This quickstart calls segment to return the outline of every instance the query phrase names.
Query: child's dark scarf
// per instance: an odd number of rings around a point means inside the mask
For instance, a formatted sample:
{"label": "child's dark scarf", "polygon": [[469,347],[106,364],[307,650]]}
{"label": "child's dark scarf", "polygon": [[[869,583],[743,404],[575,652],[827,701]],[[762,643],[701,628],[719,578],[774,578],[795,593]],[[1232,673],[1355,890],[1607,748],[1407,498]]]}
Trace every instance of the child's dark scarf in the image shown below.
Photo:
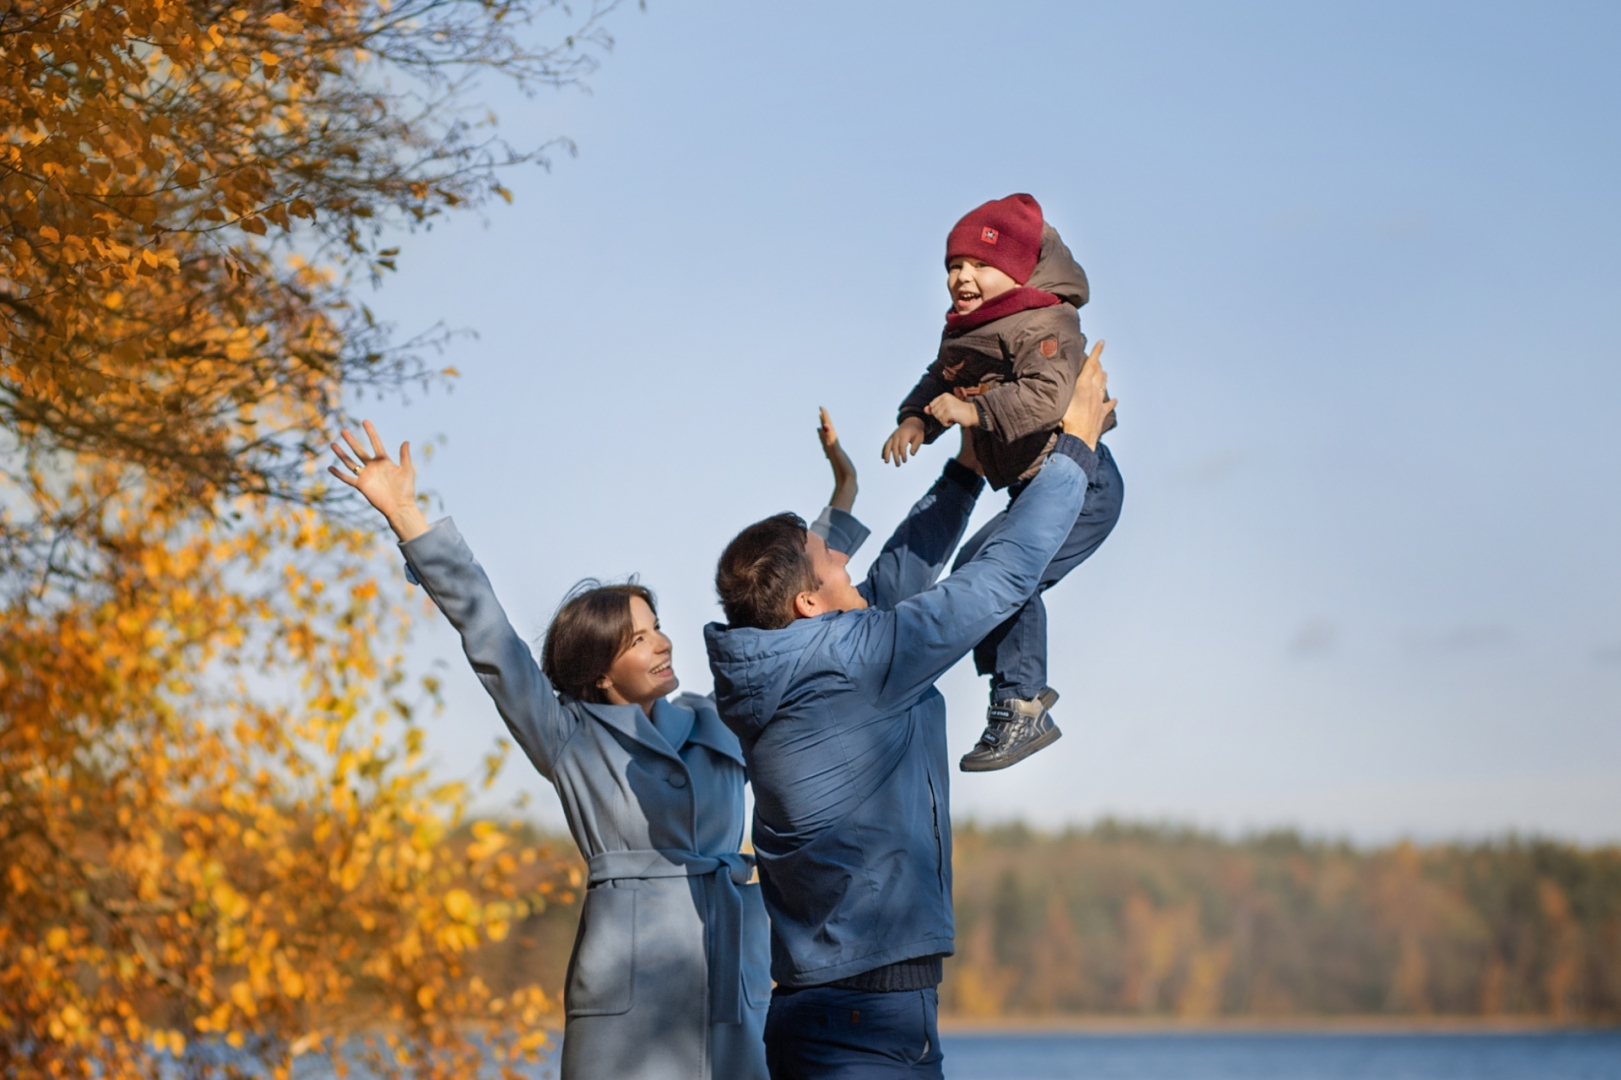
{"label": "child's dark scarf", "polygon": [[1020,286],[998,296],[971,312],[961,315],[951,312],[946,315],[947,333],[954,336],[971,330],[995,320],[1024,311],[1056,305],[1063,302],[1061,298],[1053,293],[1027,286]]}

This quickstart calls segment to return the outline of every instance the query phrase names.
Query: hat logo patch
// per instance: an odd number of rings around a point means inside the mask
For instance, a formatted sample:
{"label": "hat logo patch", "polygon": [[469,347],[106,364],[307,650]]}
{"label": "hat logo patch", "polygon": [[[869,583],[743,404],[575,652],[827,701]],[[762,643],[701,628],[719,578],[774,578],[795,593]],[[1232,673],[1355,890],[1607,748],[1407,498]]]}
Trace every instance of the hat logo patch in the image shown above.
{"label": "hat logo patch", "polygon": [[998,242],[999,234],[997,230],[988,226],[983,227],[981,237],[982,242],[994,245]]}
{"label": "hat logo patch", "polygon": [[1056,339],[1048,338],[1040,342],[1039,347],[1039,351],[1043,357],[1050,358],[1054,357],[1058,350],[1058,344]]}

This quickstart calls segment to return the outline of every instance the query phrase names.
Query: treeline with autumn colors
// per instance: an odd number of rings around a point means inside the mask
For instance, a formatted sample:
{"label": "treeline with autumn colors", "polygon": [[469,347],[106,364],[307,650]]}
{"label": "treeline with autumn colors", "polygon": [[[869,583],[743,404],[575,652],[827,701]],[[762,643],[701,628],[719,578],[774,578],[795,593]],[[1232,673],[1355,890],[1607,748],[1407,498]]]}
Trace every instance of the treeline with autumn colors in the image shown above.
{"label": "treeline with autumn colors", "polygon": [[1453,1016],[1612,1022],[1621,1017],[1621,847],[1586,848],[1543,839],[1361,849],[1346,844],[1308,841],[1288,831],[1233,842],[1193,831],[1104,822],[1092,828],[1045,834],[1019,826],[958,829],[954,864],[958,955],[947,963],[941,1010],[972,1019],[1032,1018],[1087,1014],[1209,1019],[1224,1017]]}
{"label": "treeline with autumn colors", "polygon": [[[956,957],[947,960],[941,1010],[955,1018],[986,1021],[1110,1017],[1181,1019],[1450,1016],[1609,1023],[1621,1019],[1621,847],[1588,848],[1542,839],[1370,849],[1306,840],[1289,831],[1235,841],[1194,831],[1105,821],[1091,828],[1045,834],[1020,826],[955,829]],[[515,924],[508,940],[483,948],[475,961],[482,976],[497,989],[531,978],[550,988],[562,985],[579,906],[565,891]]]}

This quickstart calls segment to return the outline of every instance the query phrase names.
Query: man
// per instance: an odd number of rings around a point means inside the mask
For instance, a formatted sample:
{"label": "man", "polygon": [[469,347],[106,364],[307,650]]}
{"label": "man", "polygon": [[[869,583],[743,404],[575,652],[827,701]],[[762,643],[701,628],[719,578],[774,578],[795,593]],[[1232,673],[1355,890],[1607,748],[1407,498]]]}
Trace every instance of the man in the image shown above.
{"label": "man", "polygon": [[972,469],[969,443],[898,528],[859,587],[851,583],[843,561],[794,514],[777,515],[742,530],[720,558],[716,584],[729,622],[705,628],[720,714],[741,741],[756,799],[753,837],[772,934],[774,992],[766,1026],[767,1059],[774,1080],[843,1076],[942,1076],[935,1020],[942,958],[952,952],[951,847],[944,701],[933,686],[936,679],[1028,600],[1082,508],[1105,419],[1116,405],[1107,398],[1099,346],[1086,361],[1053,454],[972,561],[936,585],[935,581],[960,540],[982,482]]}

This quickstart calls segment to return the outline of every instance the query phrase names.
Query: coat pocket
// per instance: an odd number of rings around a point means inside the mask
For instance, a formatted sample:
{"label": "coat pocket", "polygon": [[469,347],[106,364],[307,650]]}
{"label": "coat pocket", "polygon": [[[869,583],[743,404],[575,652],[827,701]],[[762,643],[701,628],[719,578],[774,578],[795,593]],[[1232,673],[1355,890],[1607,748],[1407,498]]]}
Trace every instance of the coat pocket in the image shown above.
{"label": "coat pocket", "polygon": [[565,1005],[567,1016],[615,1015],[627,1012],[632,1006],[634,994],[637,888],[598,888],[588,890],[583,903],[577,940],[566,989]]}

